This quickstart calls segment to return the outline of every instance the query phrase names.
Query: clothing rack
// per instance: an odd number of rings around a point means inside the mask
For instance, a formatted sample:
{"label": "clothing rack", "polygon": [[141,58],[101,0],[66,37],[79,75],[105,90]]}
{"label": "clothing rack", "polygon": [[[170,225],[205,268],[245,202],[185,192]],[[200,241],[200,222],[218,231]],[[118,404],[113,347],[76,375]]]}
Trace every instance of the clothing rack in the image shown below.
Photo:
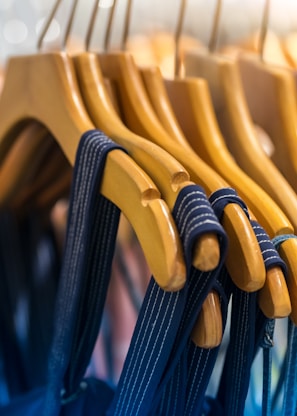
{"label": "clothing rack", "polygon": [[121,415],[295,415],[297,410],[297,219],[297,60],[295,34],[297,26],[297,6],[288,1],[277,4],[218,0],[214,2],[166,1],[154,6],[151,2],[94,1],[6,2],[0,8],[1,39],[0,47],[0,416]]}

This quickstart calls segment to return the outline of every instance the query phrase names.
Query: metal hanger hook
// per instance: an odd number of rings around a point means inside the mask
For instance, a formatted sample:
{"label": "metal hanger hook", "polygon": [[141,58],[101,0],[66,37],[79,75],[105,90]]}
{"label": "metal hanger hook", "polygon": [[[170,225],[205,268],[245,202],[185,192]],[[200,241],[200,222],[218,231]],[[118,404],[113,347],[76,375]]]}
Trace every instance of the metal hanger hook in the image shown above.
{"label": "metal hanger hook", "polygon": [[[124,25],[123,35],[121,41],[120,50],[125,51],[127,48],[127,42],[129,34],[131,17],[132,4],[132,0],[127,0],[127,4],[125,16]],[[111,9],[107,25],[107,27],[104,40],[104,49],[106,52],[109,50],[110,44],[111,29],[113,24],[115,11],[117,0],[114,0]]]}
{"label": "metal hanger hook", "polygon": [[37,50],[40,51],[42,47],[44,40],[44,39],[53,20],[57,10],[63,0],[57,0],[54,5],[48,17],[45,22],[44,26],[37,40]]}
{"label": "metal hanger hook", "polygon": [[219,23],[221,14],[222,4],[222,0],[217,0],[214,16],[212,28],[210,37],[208,45],[208,51],[212,53],[215,52],[216,47],[217,45],[219,29]]}
{"label": "metal hanger hook", "polygon": [[[104,38],[104,50],[106,53],[109,49],[110,45],[111,32],[114,19],[114,16],[117,3],[117,0],[113,0],[113,3],[110,9],[109,18],[108,18],[106,30]],[[85,44],[86,50],[89,50],[90,43],[97,15],[100,2],[100,0],[96,0],[93,10],[86,37]],[[132,2],[132,0],[128,0],[128,3],[126,11],[123,37],[121,43],[121,49],[124,50],[126,49],[126,44],[129,32],[130,21]]]}
{"label": "metal hanger hook", "polygon": [[181,67],[182,61],[181,63],[180,44],[180,39],[181,37],[184,20],[185,12],[187,4],[187,0],[182,0],[181,3],[179,12],[178,17],[177,24],[174,37],[175,52],[174,71],[174,75],[177,76],[181,76]]}
{"label": "metal hanger hook", "polygon": [[[56,14],[58,8],[61,4],[63,0],[57,0],[54,4],[54,5],[47,19],[39,37],[37,43],[37,47],[38,51],[40,51],[45,37],[54,18]],[[72,6],[69,18],[67,24],[65,33],[63,38],[62,41],[61,49],[64,50],[66,49],[67,42],[69,38],[70,33],[73,23],[76,10],[78,2],[78,0],[73,0]]]}
{"label": "metal hanger hook", "polygon": [[265,0],[264,8],[261,25],[259,39],[259,55],[261,60],[263,61],[264,59],[264,54],[265,42],[267,35],[269,20],[270,4],[270,0]]}

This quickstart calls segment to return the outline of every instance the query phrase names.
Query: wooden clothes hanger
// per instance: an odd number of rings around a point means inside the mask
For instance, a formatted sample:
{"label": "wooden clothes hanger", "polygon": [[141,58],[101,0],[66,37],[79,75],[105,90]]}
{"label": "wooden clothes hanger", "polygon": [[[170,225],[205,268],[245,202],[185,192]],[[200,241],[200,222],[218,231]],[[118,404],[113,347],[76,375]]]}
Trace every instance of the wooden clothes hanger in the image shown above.
{"label": "wooden clothes hanger", "polygon": [[[188,148],[189,143],[184,136],[173,111],[164,83],[160,70],[155,67],[144,67],[140,72],[149,98],[155,111],[163,125],[175,140]],[[279,316],[286,316],[290,310],[290,303],[284,277],[280,268],[275,268],[274,270],[270,270],[266,279],[267,285],[265,290],[260,290],[260,304],[267,315],[272,317],[275,314]],[[179,35],[181,31],[183,16],[185,8],[185,2],[183,2],[178,23],[178,27],[176,33],[176,45],[179,41]],[[179,64],[178,53],[176,53],[175,62],[175,76],[177,76],[179,71]],[[175,102],[179,102],[179,98],[177,95]],[[183,118],[187,116],[180,114]],[[268,284],[272,285],[268,288]],[[269,303],[266,299],[270,299]],[[176,52],[179,50],[176,47]]]}
{"label": "wooden clothes hanger", "polygon": [[[173,114],[164,86],[160,73],[155,68],[151,69],[147,69],[141,71],[148,95],[156,113],[162,120],[162,125],[167,127],[169,133],[180,143],[189,149],[189,146],[180,129]],[[267,302],[267,289],[266,292],[266,302],[265,300],[266,307],[263,308],[268,313],[273,315],[275,313],[280,316],[288,314],[290,308],[290,304],[288,294],[285,297],[285,291],[282,291],[282,297],[279,296],[280,291],[272,290],[283,286],[285,283],[282,273],[279,268],[278,270],[270,271],[267,281],[269,284],[273,283],[268,291],[271,295],[270,302]],[[268,309],[266,306],[270,305]]]}
{"label": "wooden clothes hanger", "polygon": [[[266,313],[271,316],[287,316],[291,309],[289,296],[287,291],[285,291],[286,287],[283,275],[279,268],[270,271],[268,274],[267,285],[265,285],[265,296],[260,297],[260,302],[264,304],[263,308]],[[159,74],[151,72],[147,74],[150,78],[150,92],[155,88],[153,96],[151,94],[151,101],[155,103],[158,98],[163,97],[162,103],[157,107],[160,112],[156,114],[163,114],[163,125],[167,126],[170,133],[175,135],[180,132],[174,126],[175,122],[173,118],[171,118],[171,127],[166,122],[167,112],[169,108],[167,105],[166,98],[164,94],[161,95],[159,87],[162,86],[159,79],[154,76]],[[187,143],[180,133],[177,140],[182,144]],[[157,84],[151,82],[152,80],[158,82]],[[197,332],[201,333],[200,327]],[[277,290],[281,287],[284,290]],[[186,144],[187,148],[190,150],[189,146]],[[271,295],[268,299],[267,294]],[[134,78],[134,86],[136,78]],[[188,165],[186,169],[189,169]]]}
{"label": "wooden clothes hanger", "polygon": [[297,193],[297,139],[297,101],[296,88],[294,76],[292,71],[279,65],[268,64],[265,60],[265,41],[267,30],[269,9],[270,3],[266,0],[262,28],[262,33],[260,45],[260,56],[255,54],[250,54],[243,52],[238,55],[238,61],[242,83],[250,112],[253,120],[258,124],[268,133],[274,144],[275,150],[271,157],[273,161]]}
{"label": "wooden clothes hanger", "polygon": [[227,58],[214,52],[218,29],[218,20],[222,3],[218,0],[216,17],[208,52],[195,51],[186,53],[184,62],[186,75],[191,77],[198,76],[207,80],[218,123],[228,146],[240,167],[274,199],[293,225],[296,232],[297,228],[297,220],[296,216],[297,202],[297,195],[266,154],[262,148],[256,135],[248,109],[244,94],[236,59]]}
{"label": "wooden clothes hanger", "polygon": [[[168,92],[177,117],[183,130],[190,142],[197,152],[203,156],[228,182],[232,184],[249,204],[259,221],[273,237],[281,232],[292,233],[293,229],[289,221],[275,203],[258,187],[245,175],[241,172],[235,164],[226,147],[216,121],[209,93],[207,87],[206,81],[202,79],[190,79],[184,80],[180,79],[173,82],[167,82]],[[288,299],[286,285],[281,273],[279,279],[275,281],[275,293],[282,294],[284,303],[280,302],[280,306],[286,305]],[[294,257],[296,252],[295,242],[291,239],[290,246],[286,248],[289,256]],[[208,67],[208,78],[215,74],[215,65],[211,66],[212,62]],[[282,282],[282,289],[280,292],[278,282]],[[296,268],[291,270],[294,279]],[[221,80],[217,78],[216,89],[219,89],[218,82]],[[287,308],[280,308],[281,314]],[[254,204],[257,199],[258,205]]]}
{"label": "wooden clothes hanger", "polygon": [[[88,110],[97,126],[104,130],[107,134],[123,145],[129,150],[131,155],[159,181],[159,174],[170,165],[171,156],[152,144],[129,131],[120,120],[112,107],[110,100],[105,88],[105,84],[102,77],[97,56],[90,53],[84,53],[73,58],[75,64],[82,94],[85,100]],[[200,331],[196,332],[193,341],[198,345],[202,347],[208,348],[216,346],[221,342],[222,334],[222,321],[219,301],[218,296],[214,293],[210,293],[203,307],[203,320],[200,319]],[[204,264],[198,264],[198,268],[202,269],[209,268],[213,268],[217,265],[219,258],[219,248],[216,236],[206,234],[198,246],[199,251],[196,251],[199,261],[203,260]],[[175,189],[175,194],[171,201],[172,207],[178,191],[180,188],[176,182]],[[190,182],[185,182],[181,176],[179,179],[181,185],[187,186]],[[66,33],[67,38],[71,23],[71,18]],[[165,189],[163,194],[167,195],[168,193]],[[161,182],[161,190],[164,186]],[[203,258],[207,259],[206,263]]]}
{"label": "wooden clothes hanger", "polygon": [[[11,58],[8,63],[4,85],[0,100],[1,121],[0,134],[0,159],[3,160],[11,146],[16,135],[23,127],[26,120],[35,119],[45,126],[52,133],[70,162],[73,166],[79,139],[83,133],[94,128],[82,103],[76,81],[73,67],[66,54],[61,52]],[[124,152],[116,150],[108,155],[104,174],[100,190],[103,195],[117,205],[130,221],[139,239],[149,265],[157,281],[161,286],[171,290],[178,290],[185,282],[185,267],[178,234],[167,206],[159,197],[159,191],[148,177]]]}
{"label": "wooden clothes hanger", "polygon": [[[157,185],[161,192],[162,197],[167,203],[171,210],[173,207],[179,191],[185,186],[189,185],[189,175],[181,165],[173,158],[160,148],[154,147],[143,139],[130,132],[123,124],[114,110],[107,96],[104,85],[98,65],[96,56],[90,53],[85,53],[75,56],[73,60],[76,70],[82,93],[89,111],[97,127],[101,129],[113,139],[125,147],[133,158],[152,178]],[[217,236],[206,234],[196,243],[193,254],[193,264],[201,270],[210,270],[216,267],[218,263],[220,254]],[[70,31],[77,3],[78,2],[74,2],[63,43],[65,46]],[[50,16],[45,29],[49,26],[55,11],[60,2],[59,0],[55,6],[54,11]]]}
{"label": "wooden clothes hanger", "polygon": [[[177,159],[186,168],[194,182],[202,185],[208,194],[227,185],[226,183],[205,164],[200,160],[194,152],[190,153],[176,143],[166,134],[153,134],[157,131],[151,127],[157,119],[155,114],[151,107],[144,90],[141,79],[131,55],[123,52],[106,53],[99,56],[100,66],[104,75],[112,80],[116,83],[120,96],[121,107],[124,112],[126,125],[134,131],[144,135],[155,143],[160,145]],[[238,206],[230,203],[225,212],[223,225],[231,239],[231,245],[230,252],[234,253],[233,249],[237,252],[238,256],[228,256],[227,264],[231,275],[236,279],[237,270],[241,269],[244,275],[235,283],[249,290],[256,290],[264,284],[265,275],[261,258],[255,258],[253,248],[257,247],[257,243],[253,238],[253,233],[245,215]],[[145,117],[141,120],[138,109],[143,107],[144,102],[146,103],[145,112]],[[246,234],[239,233],[239,229],[243,230],[246,229]]]}

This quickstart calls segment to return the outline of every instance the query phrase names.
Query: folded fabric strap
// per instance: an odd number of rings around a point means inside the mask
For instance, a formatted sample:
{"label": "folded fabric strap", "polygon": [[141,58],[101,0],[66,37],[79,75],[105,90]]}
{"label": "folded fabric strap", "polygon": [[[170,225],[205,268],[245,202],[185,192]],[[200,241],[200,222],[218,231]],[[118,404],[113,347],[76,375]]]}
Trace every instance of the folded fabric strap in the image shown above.
{"label": "folded fabric strap", "polygon": [[[50,363],[47,389],[41,389],[15,401],[10,408],[1,408],[1,415],[13,416],[23,414],[51,416],[60,415],[103,415],[114,393],[106,384],[94,379],[82,379],[98,333],[107,289],[119,212],[115,206],[98,194],[99,184],[106,152],[117,147],[98,131],[90,131],[83,136],[78,150],[72,190],[66,239],[66,246],[57,303],[55,333]],[[163,292],[152,278],[142,307],[120,384],[109,414],[147,414],[160,380],[164,373],[182,316],[189,285],[177,293]],[[221,243],[221,262],[224,261],[227,243],[226,235],[218,222],[202,189],[195,186],[184,189],[179,195],[174,214],[182,240],[186,249],[185,254],[188,270],[191,270],[191,257],[193,244],[202,233],[213,232],[219,236]],[[212,287],[215,280],[215,273],[202,273],[193,269],[193,277],[199,285],[199,298],[195,305],[198,311],[206,295]]]}
{"label": "folded fabric strap", "polygon": [[[245,402],[249,386],[251,366],[255,355],[256,348],[263,336],[263,332],[267,326],[267,321],[264,316],[259,310],[257,303],[257,293],[247,293],[234,286],[232,297],[232,305],[231,320],[230,339],[225,360],[221,379],[217,397],[225,413],[223,414],[238,416],[244,413]],[[285,264],[279,256],[271,241],[262,227],[254,221],[250,221],[260,246],[266,270],[274,266],[280,266],[286,273],[286,268]],[[228,200],[232,198],[228,194]],[[215,204],[217,196],[213,200]]]}
{"label": "folded fabric strap", "polygon": [[120,212],[118,208],[99,193],[99,186],[104,167],[105,160],[109,151],[120,148],[100,132],[95,130],[86,133],[81,138],[75,163],[73,184],[71,192],[66,238],[66,247],[64,255],[61,279],[56,310],[56,325],[52,353],[49,359],[49,379],[43,415],[53,416],[59,414],[61,403],[61,392],[63,388],[62,402],[69,403],[69,397],[75,397],[76,393],[80,388],[80,383],[90,359],[99,330],[101,320],[111,271],[111,267]]}
{"label": "folded fabric strap", "polygon": [[[283,396],[282,415],[285,416],[295,416],[297,408],[297,328],[289,317],[288,319],[287,342],[287,347],[277,386],[275,391],[275,395],[273,399],[272,407],[274,410],[282,385],[284,388]],[[285,235],[280,235],[273,238],[273,242],[277,250],[280,250],[281,244],[290,239],[297,238],[297,236],[293,234],[283,234]]]}
{"label": "folded fabric strap", "polygon": [[[218,400],[205,399],[205,392],[217,358],[219,347],[212,349],[197,348],[190,340],[183,355],[162,399],[158,414],[171,415],[187,414],[187,416],[204,414],[227,415],[232,414],[233,410],[229,413]],[[235,307],[237,319],[233,325],[235,345],[229,352],[228,366],[232,367],[231,363],[235,365],[239,374],[233,379],[229,379],[226,389],[231,390],[239,386],[226,400],[228,404],[237,400],[238,396],[242,396],[240,402],[244,402],[247,386],[247,382],[241,385],[244,380],[249,380],[250,363],[246,361],[240,363],[240,357],[244,358],[248,353],[248,361],[252,359],[254,351],[254,327],[247,328],[249,323],[249,312],[255,306],[256,294],[248,294],[238,289],[232,282],[225,269],[222,269],[217,281],[217,289],[221,299],[223,322],[224,329],[227,313],[227,305],[232,292],[235,299]],[[252,225],[259,242],[266,268],[278,265],[285,268],[283,261],[278,256],[265,232],[257,223],[253,221]],[[226,188],[213,194],[210,199],[213,204],[214,211],[220,219],[224,208],[228,203],[238,203],[248,215],[245,205],[232,188]],[[173,401],[167,399],[174,390],[177,403],[181,403],[185,396],[186,400],[183,408],[172,407]],[[235,342],[243,336],[248,337],[251,332],[252,342],[248,343],[249,349],[245,350],[245,343]],[[237,404],[235,404],[234,416],[238,410]],[[184,385],[187,385],[186,395],[184,391]],[[248,369],[242,368],[248,364]],[[237,323],[243,322],[242,327]],[[243,309],[247,314],[241,313]],[[185,367],[187,374],[185,378]],[[235,361],[231,362],[233,357]]]}
{"label": "folded fabric strap", "polygon": [[[227,245],[226,235],[218,222],[202,189],[196,185],[184,188],[179,194],[172,214],[175,220],[183,245],[187,268],[187,281],[183,289],[174,293],[164,292],[152,279],[150,283],[143,303],[129,350],[112,405],[107,414],[112,415],[142,415],[155,414],[154,406],[158,403],[175,367],[191,333],[192,328],[205,298],[215,283],[225,258]],[[220,240],[221,254],[219,266],[212,272],[202,272],[192,267],[191,262],[193,244],[199,236],[207,232],[213,232],[217,234]],[[171,396],[166,399],[170,401],[176,398]]]}
{"label": "folded fabric strap", "polygon": [[27,414],[31,416],[49,415],[54,416],[59,414],[84,415],[103,415],[106,408],[113,394],[112,390],[105,384],[95,380],[87,380],[82,383],[81,379],[88,363],[97,337],[108,285],[119,217],[119,209],[99,193],[99,186],[107,152],[119,147],[97,130],[86,132],[81,139],[77,153],[71,192],[64,256],[56,306],[54,336],[49,362],[48,384],[46,388],[33,391],[28,395],[14,401],[11,406],[1,409],[0,414],[10,416]]}

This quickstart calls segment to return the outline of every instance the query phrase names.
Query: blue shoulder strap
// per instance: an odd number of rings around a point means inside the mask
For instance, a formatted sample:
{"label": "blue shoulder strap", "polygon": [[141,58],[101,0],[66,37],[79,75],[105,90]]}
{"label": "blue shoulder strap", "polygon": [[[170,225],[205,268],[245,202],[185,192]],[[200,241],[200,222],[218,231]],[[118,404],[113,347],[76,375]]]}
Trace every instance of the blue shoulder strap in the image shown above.
{"label": "blue shoulder strap", "polygon": [[[225,259],[227,244],[226,235],[217,220],[202,188],[195,185],[183,189],[178,196],[173,212],[173,216],[182,239],[187,267],[187,282],[183,289],[174,293],[168,293],[159,288],[152,278],[143,303],[129,350],[112,405],[108,412],[108,416],[141,415],[155,414],[154,408],[160,399],[168,381],[173,373],[181,354],[184,349],[200,309],[205,298],[216,282],[216,278]],[[200,235],[208,232],[213,232],[217,234],[221,243],[221,259],[220,264],[214,272],[203,273],[191,266],[191,261],[193,244]],[[175,400],[174,396],[169,396],[168,401]]]}
{"label": "blue shoulder strap", "polygon": [[119,147],[98,130],[85,132],[80,141],[75,163],[73,185],[72,185],[64,255],[60,282],[57,298],[53,344],[49,360],[48,384],[43,415],[53,416],[59,414],[62,402],[67,403],[78,394],[81,387],[80,383],[90,359],[99,329],[109,281],[119,217],[120,212],[117,207],[101,195],[98,190],[104,167],[104,163],[108,152]]}
{"label": "blue shoulder strap", "polygon": [[[194,415],[200,415],[202,411],[206,414],[229,414],[220,401],[205,399],[205,392],[217,358],[219,348],[209,349],[198,348],[190,341],[178,366],[172,378],[162,399],[158,414],[164,414],[177,415],[181,414]],[[252,321],[248,330],[249,318],[255,306],[255,294],[247,294],[234,286],[225,270],[222,271],[218,279],[217,290],[220,295],[223,318],[223,328],[226,324],[227,306],[231,293],[236,299],[237,320],[233,326],[237,341],[241,335],[243,340],[250,336],[248,344],[238,341],[229,354],[228,363],[239,354],[243,358],[249,357],[243,362],[249,366],[245,369],[239,359],[233,363],[237,372],[233,381],[226,386],[227,402],[232,402],[235,408],[233,415],[237,414],[238,408],[234,401],[239,400],[239,407],[244,399],[249,377],[249,369],[254,350],[254,337],[253,332],[255,328]],[[266,268],[276,265],[285,266],[274,249],[266,233],[257,223],[253,222],[253,227],[260,245]],[[237,203],[248,213],[244,204],[232,189],[226,188],[214,193],[210,199],[218,218],[222,216],[224,207],[229,203]],[[180,403],[180,408],[174,407],[168,398],[173,391],[175,391],[176,402]],[[185,395],[184,390],[185,383],[188,387]],[[185,405],[181,404],[185,396]],[[248,313],[242,315],[241,311]],[[240,332],[236,332],[239,326]],[[262,322],[259,318],[257,322]]]}

